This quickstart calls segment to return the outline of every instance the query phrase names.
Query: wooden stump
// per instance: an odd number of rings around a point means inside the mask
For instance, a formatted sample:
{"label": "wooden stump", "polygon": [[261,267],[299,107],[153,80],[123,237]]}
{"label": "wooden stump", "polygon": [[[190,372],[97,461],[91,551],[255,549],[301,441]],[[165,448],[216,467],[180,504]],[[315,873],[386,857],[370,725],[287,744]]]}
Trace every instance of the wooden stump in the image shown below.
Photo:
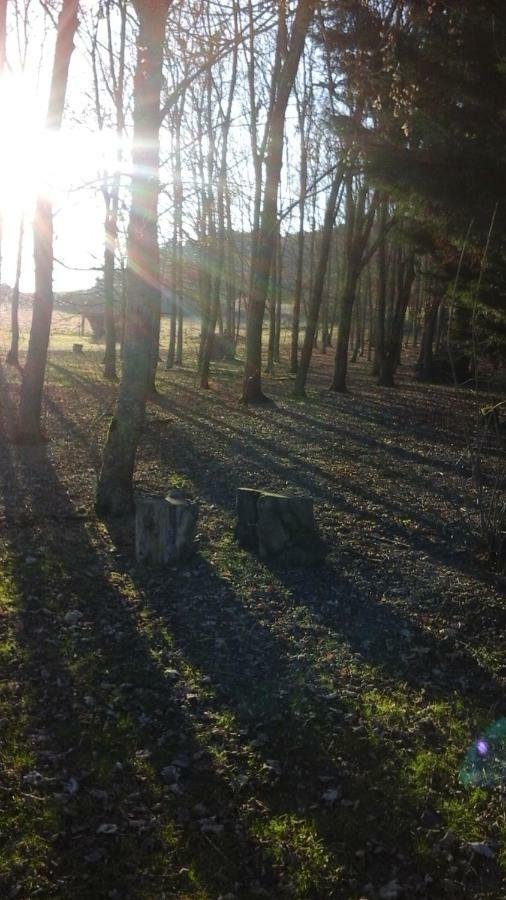
{"label": "wooden stump", "polygon": [[198,515],[198,504],[182,498],[177,494],[169,494],[166,498],[152,497],[139,498],[136,502],[136,557],[138,562],[149,565],[162,566],[186,560],[194,551],[193,541],[195,534]]}
{"label": "wooden stump", "polygon": [[306,566],[317,565],[323,562],[326,554],[325,546],[318,532],[314,517],[313,502],[311,498],[298,496],[288,496],[266,492],[248,488],[240,488],[237,493],[237,507],[238,521],[236,529],[236,538],[244,548],[257,550],[261,558],[267,560],[276,560],[284,564]]}
{"label": "wooden stump", "polygon": [[238,488],[236,496],[236,508],[238,520],[235,531],[236,538],[241,546],[245,549],[250,549],[255,550],[258,548],[257,527],[257,521],[258,515],[257,506],[258,500],[262,493],[260,490],[251,488]]}

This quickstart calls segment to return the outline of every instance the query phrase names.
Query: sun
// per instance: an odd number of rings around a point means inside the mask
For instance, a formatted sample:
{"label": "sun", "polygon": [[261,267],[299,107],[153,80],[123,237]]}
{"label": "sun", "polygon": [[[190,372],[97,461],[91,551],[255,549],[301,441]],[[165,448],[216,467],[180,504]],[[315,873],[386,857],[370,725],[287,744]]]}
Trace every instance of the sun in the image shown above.
{"label": "sun", "polygon": [[117,163],[118,138],[113,131],[93,129],[89,123],[79,123],[66,116],[60,130],[52,133],[45,130],[45,104],[28,79],[18,74],[6,73],[0,81],[0,120],[2,124],[2,139],[0,143],[0,210],[4,217],[18,217],[32,212],[38,195],[43,194],[58,203],[63,203],[66,194],[72,191],[99,189],[104,173],[112,173]]}
{"label": "sun", "polygon": [[40,107],[27,79],[20,75],[13,75],[6,73],[0,81],[0,120],[3,124],[2,130],[3,136],[0,145],[0,209],[4,216],[14,215],[32,205],[40,175],[39,162],[39,153],[43,123]]}

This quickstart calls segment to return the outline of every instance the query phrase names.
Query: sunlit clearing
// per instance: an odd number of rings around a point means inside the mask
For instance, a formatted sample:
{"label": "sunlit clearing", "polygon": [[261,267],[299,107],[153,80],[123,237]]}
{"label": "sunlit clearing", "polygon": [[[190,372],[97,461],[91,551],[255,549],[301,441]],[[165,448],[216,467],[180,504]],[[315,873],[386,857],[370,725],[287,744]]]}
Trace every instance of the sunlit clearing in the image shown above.
{"label": "sunlit clearing", "polygon": [[17,215],[23,211],[30,213],[38,193],[54,198],[69,190],[96,183],[97,189],[104,172],[111,174],[116,166],[118,141],[113,131],[92,132],[81,125],[66,125],[58,133],[46,133],[44,129],[44,112],[41,108],[40,100],[34,92],[28,81],[21,76],[7,74],[0,83],[0,120],[3,124],[3,135],[0,144],[0,209],[4,215]]}

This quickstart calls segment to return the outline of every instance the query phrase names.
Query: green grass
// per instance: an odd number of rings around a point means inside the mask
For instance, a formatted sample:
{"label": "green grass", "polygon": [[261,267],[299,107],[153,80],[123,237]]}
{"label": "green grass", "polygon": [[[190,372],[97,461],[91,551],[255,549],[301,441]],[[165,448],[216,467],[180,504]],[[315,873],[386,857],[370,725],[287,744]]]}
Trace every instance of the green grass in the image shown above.
{"label": "green grass", "polygon": [[[385,601],[393,615],[380,634],[353,632],[360,608],[351,604],[347,621],[340,606],[326,605],[333,575],[315,572],[314,583],[300,590],[297,577],[274,571],[235,545],[230,508],[204,504],[198,557],[179,571],[140,574],[127,558],[115,555],[110,533],[91,516],[81,523],[35,522],[33,533],[4,533],[0,593],[0,671],[1,785],[0,896],[19,887],[20,897],[107,898],[114,889],[139,900],[167,897],[212,900],[229,895],[359,900],[369,882],[377,893],[397,865],[408,896],[415,896],[413,885],[429,873],[434,897],[442,896],[449,863],[437,846],[447,830],[465,847],[465,841],[487,841],[498,846],[496,870],[486,861],[474,862],[478,880],[465,885],[463,897],[496,898],[506,871],[506,821],[499,791],[462,786],[457,776],[467,749],[494,714],[488,700],[475,692],[470,700],[451,677],[432,691],[432,651],[402,665],[388,646],[401,598]],[[93,432],[102,408],[87,389],[101,385],[108,403],[115,390],[100,381],[100,351],[87,345],[83,360],[67,352],[72,336],[65,336],[54,343],[49,388],[80,399],[63,410]],[[147,478],[197,494],[204,481],[177,455],[175,437],[170,465],[145,445]],[[229,411],[244,439],[277,435],[259,416]],[[162,390],[190,389],[193,372],[159,373]],[[486,676],[500,669],[501,649],[479,651]],[[160,774],[183,754],[190,760],[173,783]],[[211,398],[195,390],[190,413],[204,418]],[[63,803],[57,797],[72,776],[80,783],[77,795]],[[79,608],[84,618],[74,629],[63,622],[68,608]],[[41,786],[27,784],[25,776],[36,768],[44,774]],[[237,365],[219,365],[214,374],[222,380],[226,372],[238,377]],[[103,822],[117,824],[117,835],[96,835]],[[23,564],[32,544],[39,548],[35,566]],[[159,442],[172,435],[172,422],[163,422]],[[54,766],[41,750],[61,754]],[[316,418],[323,413],[316,400],[310,411]],[[423,626],[413,645],[428,638]],[[152,420],[165,414],[152,405]],[[400,523],[411,527],[415,519],[405,516]],[[219,397],[213,412],[222,417]]]}

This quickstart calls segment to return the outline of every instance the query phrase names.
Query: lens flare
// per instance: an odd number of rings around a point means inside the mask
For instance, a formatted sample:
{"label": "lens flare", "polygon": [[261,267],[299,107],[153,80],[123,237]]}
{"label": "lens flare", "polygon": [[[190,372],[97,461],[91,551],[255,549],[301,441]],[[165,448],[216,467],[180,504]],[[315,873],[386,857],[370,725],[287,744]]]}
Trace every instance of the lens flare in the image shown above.
{"label": "lens flare", "polygon": [[460,771],[460,780],[463,785],[485,787],[492,787],[506,783],[506,718],[502,718],[490,726],[473,744],[467,753]]}

